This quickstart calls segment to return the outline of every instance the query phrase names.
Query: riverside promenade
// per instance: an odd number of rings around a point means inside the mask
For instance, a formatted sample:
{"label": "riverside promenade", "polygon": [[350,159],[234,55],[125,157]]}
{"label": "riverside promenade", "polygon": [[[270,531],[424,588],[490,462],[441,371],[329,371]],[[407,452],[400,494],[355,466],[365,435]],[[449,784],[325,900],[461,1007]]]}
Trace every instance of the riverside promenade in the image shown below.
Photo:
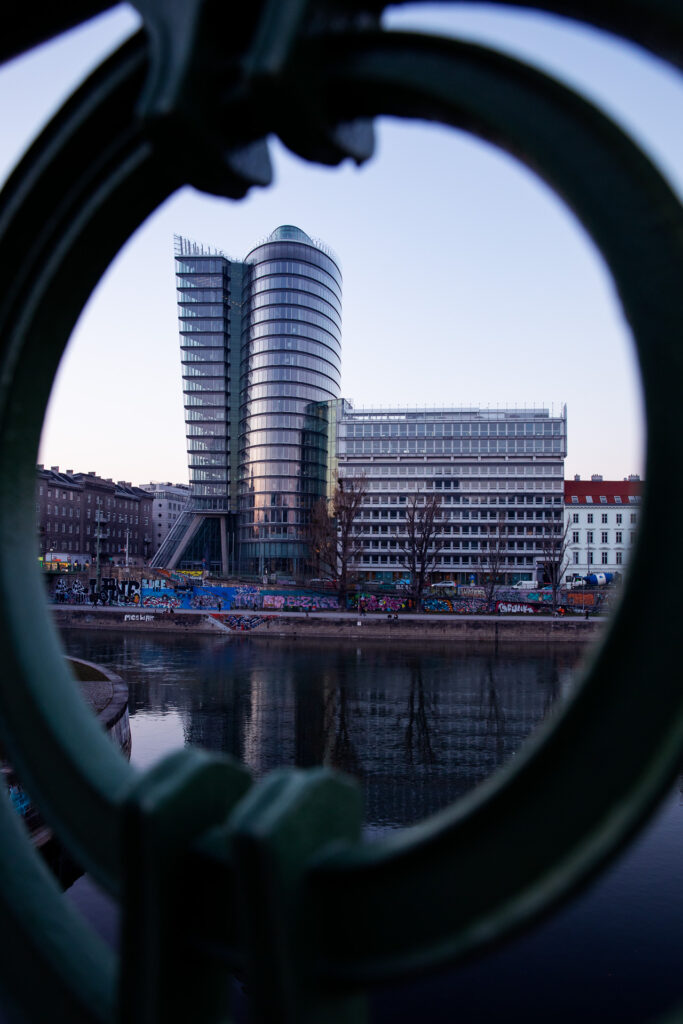
{"label": "riverside promenade", "polygon": [[338,639],[399,641],[450,640],[462,643],[586,643],[595,640],[604,628],[606,617],[556,616],[537,614],[528,616],[465,614],[460,615],[401,613],[395,619],[384,613],[360,615],[356,612],[322,611],[316,612],[245,611],[213,612],[202,609],[169,611],[137,606],[103,607],[54,605],[51,609],[56,625],[61,629],[84,628],[101,630],[136,631],[205,635],[221,635],[227,638],[248,635],[256,638],[279,637],[322,639],[326,637]]}

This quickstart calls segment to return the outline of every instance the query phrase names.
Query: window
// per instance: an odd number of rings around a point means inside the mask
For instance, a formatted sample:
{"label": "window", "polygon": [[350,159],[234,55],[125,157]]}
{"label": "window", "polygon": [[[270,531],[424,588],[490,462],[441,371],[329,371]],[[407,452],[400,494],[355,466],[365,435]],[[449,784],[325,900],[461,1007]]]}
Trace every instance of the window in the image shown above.
{"label": "window", "polygon": [[616,555],[616,564],[621,566],[622,562],[622,552],[617,550]]}
{"label": "window", "polygon": [[573,531],[572,536],[572,543],[579,543],[579,531]]}
{"label": "window", "polygon": [[604,543],[608,543],[608,532],[606,531],[602,531],[601,534],[601,543],[606,544]]}
{"label": "window", "polygon": [[591,513],[590,512],[587,516],[587,522],[590,524],[594,523],[593,522],[593,514]]}
{"label": "window", "polygon": [[574,523],[578,523],[579,521],[579,514],[577,513],[573,513],[572,518],[572,522]]}
{"label": "window", "polygon": [[587,543],[592,544],[593,542],[593,531],[587,531]]}
{"label": "window", "polygon": [[601,521],[604,525],[608,523],[608,515],[607,513],[603,513],[601,517]]}
{"label": "window", "polygon": [[601,554],[601,564],[606,565],[608,564],[608,552],[606,551],[602,551]]}
{"label": "window", "polygon": [[622,531],[617,531],[615,535],[615,543],[620,544],[622,543]]}

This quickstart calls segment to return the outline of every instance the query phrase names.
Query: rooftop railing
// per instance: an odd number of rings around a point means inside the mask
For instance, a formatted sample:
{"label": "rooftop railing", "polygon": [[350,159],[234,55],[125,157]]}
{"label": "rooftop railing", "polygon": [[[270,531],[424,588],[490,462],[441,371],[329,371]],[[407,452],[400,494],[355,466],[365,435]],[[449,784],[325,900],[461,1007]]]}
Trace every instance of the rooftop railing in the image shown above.
{"label": "rooftop railing", "polygon": [[[117,951],[107,948],[66,902],[34,853],[8,801],[0,801],[0,978],[6,995],[31,1020],[151,1022],[224,1020],[229,972],[245,977],[257,1020],[265,1022],[361,1021],[366,988],[472,955],[552,908],[604,865],[645,821],[675,776],[683,739],[683,689],[680,684],[680,593],[675,574],[658,579],[658,601],[639,601],[662,551],[678,551],[683,474],[674,472],[683,375],[683,224],[678,199],[649,159],[597,108],[541,72],[478,45],[374,28],[382,3],[329,5],[297,0],[263,0],[246,5],[137,0],[144,28],[92,73],[37,138],[7,183],[0,201],[0,381],[0,625],[4,658],[0,693],[2,741],[23,784],[73,855],[120,904],[123,930]],[[372,153],[372,119],[380,115],[422,119],[469,131],[515,154],[564,199],[601,251],[634,334],[644,389],[648,444],[644,508],[626,591],[576,693],[503,772],[452,808],[386,841],[362,842],[358,790],[352,782],[327,770],[277,771],[255,785],[243,766],[189,747],[143,773],[131,767],[101,735],[76,690],[49,619],[35,557],[34,516],[35,460],[44,411],[62,352],[87,299],[127,239],[165,198],[185,184],[235,199],[271,181],[266,137],[273,133],[302,158],[330,165]],[[679,1],[523,0],[525,5],[583,20],[640,44],[680,67],[683,50],[683,9]],[[4,18],[0,54],[9,59],[105,8],[101,0],[66,5],[15,6]]]}

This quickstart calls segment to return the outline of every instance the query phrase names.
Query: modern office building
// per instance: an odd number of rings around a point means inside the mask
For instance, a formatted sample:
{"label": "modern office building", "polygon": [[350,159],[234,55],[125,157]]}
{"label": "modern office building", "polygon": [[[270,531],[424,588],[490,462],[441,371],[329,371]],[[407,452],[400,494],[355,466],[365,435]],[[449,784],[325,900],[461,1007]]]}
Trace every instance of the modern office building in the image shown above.
{"label": "modern office building", "polygon": [[501,548],[497,576],[505,583],[528,579],[543,579],[550,531],[561,527],[564,504],[564,463],[567,440],[566,406],[555,416],[547,409],[355,409],[344,400],[333,410],[336,471],[342,477],[362,479],[366,491],[357,527],[360,550],[354,569],[365,579],[391,580],[405,575],[406,507],[415,495],[420,501],[437,495],[440,505],[435,547],[439,549],[430,572],[432,581],[480,582],[489,570],[491,545]]}
{"label": "modern office building", "polygon": [[326,417],[319,405],[339,396],[341,344],[341,271],[330,249],[292,225],[280,226],[240,262],[179,237],[175,238],[179,325],[191,501],[156,554],[152,564],[189,569],[203,568],[213,572],[294,573],[302,571],[306,555],[305,535],[310,507],[324,493],[326,473]]}
{"label": "modern office building", "polygon": [[244,570],[259,573],[265,571],[298,572],[307,560],[306,530],[312,504],[325,493],[327,440],[324,420],[310,407],[340,396],[341,354],[341,273],[332,252],[293,226],[282,226],[247,255],[245,263],[243,355],[238,492],[240,561]]}
{"label": "modern office building", "polygon": [[553,416],[548,409],[356,409],[340,397],[341,329],[341,275],[338,261],[328,247],[292,225],[282,225],[239,262],[177,236],[176,243],[178,310],[191,499],[156,552],[152,565],[221,573],[303,575],[309,568],[309,513],[320,497],[330,499],[340,476],[364,478],[366,491],[358,527],[361,551],[352,569],[363,577],[390,580],[405,575],[405,511],[414,496],[439,498],[438,554],[431,577],[469,583],[485,577],[494,542],[505,554],[497,575],[507,582],[544,577],[548,532],[563,524],[566,409]]}
{"label": "modern office building", "polygon": [[567,536],[567,564],[566,575],[583,575],[594,572],[624,572],[631,549],[635,542],[640,513],[642,483],[638,475],[632,475],[622,481],[604,481],[601,475],[593,475],[590,480],[583,481],[577,476],[565,482],[564,493]]}

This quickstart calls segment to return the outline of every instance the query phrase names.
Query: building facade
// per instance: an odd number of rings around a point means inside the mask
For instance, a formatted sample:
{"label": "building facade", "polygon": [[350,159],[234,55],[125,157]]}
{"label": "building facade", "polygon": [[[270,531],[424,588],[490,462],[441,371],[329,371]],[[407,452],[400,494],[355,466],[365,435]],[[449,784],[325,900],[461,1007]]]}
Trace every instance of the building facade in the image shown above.
{"label": "building facade", "polygon": [[153,500],[151,522],[152,546],[152,553],[156,552],[181,517],[187,506],[190,494],[190,487],[186,484],[174,484],[170,482],[151,482],[140,487],[152,496]]}
{"label": "building facade", "polygon": [[622,481],[604,481],[600,475],[593,475],[590,481],[583,481],[578,477],[565,482],[564,494],[565,508],[565,525],[567,532],[567,563],[566,576],[581,575],[596,572],[622,572],[627,564],[631,548],[635,542],[640,515],[642,484],[639,476],[633,475]]}
{"label": "building facade", "polygon": [[157,552],[153,564],[184,569],[204,569],[225,574],[231,571],[297,573],[303,571],[307,553],[306,534],[309,510],[325,491],[327,442],[324,417],[308,410],[339,396],[341,347],[341,271],[331,250],[293,225],[282,225],[239,262],[178,237],[175,242],[179,326],[191,499],[190,505]]}
{"label": "building facade", "polygon": [[99,551],[101,560],[118,565],[144,565],[150,556],[152,548],[152,497],[143,490],[128,483],[101,478],[93,472],[83,473],[38,465],[37,470],[36,493],[36,509],[39,555],[45,562],[62,561],[83,567],[91,565]]}
{"label": "building facade", "polygon": [[354,568],[363,579],[394,580],[406,575],[406,508],[415,495],[419,503],[436,496],[440,502],[436,540],[438,551],[430,572],[432,582],[480,583],[491,570],[491,550],[494,545],[501,551],[495,573],[501,584],[543,578],[549,533],[562,528],[564,496],[564,461],[566,454],[566,408],[556,417],[547,409],[373,409],[355,410],[348,402],[341,402],[333,415],[338,475],[362,481],[366,491],[357,527],[361,551]]}

